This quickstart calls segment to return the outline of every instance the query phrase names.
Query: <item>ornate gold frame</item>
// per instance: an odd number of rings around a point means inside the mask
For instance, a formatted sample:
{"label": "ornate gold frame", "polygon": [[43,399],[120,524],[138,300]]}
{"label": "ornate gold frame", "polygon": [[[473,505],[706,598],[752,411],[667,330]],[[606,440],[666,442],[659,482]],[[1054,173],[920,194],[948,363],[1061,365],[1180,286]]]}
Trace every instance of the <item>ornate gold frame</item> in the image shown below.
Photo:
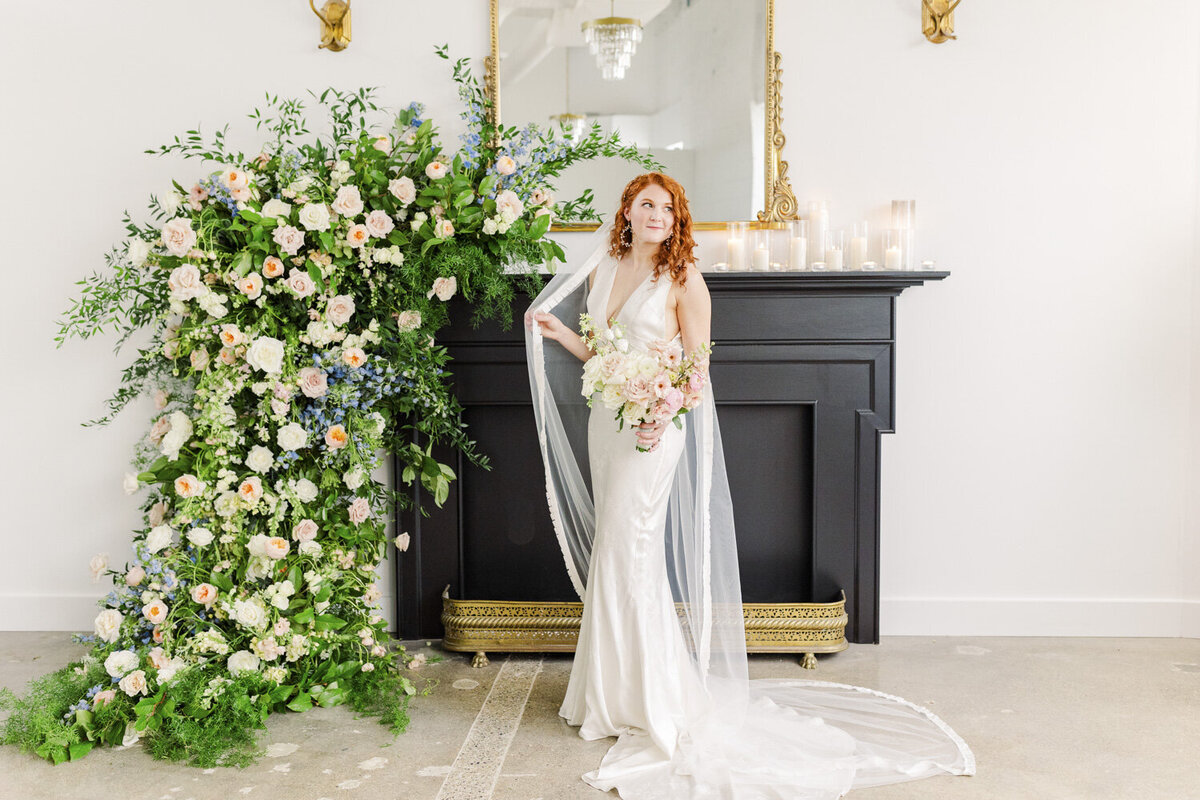
{"label": "ornate gold frame", "polygon": [[[546,602],[463,600],[450,598],[448,585],[443,592],[442,622],[444,629],[443,645],[448,651],[475,652],[472,665],[479,668],[488,664],[486,652],[574,652],[584,605],[579,602]],[[802,665],[809,670],[816,667],[815,654],[838,652],[846,649],[845,628],[848,623],[843,590],[840,600],[830,603],[776,604],[743,603],[747,652],[803,652]]]}
{"label": "ornate gold frame", "polygon": [[[764,152],[765,186],[764,209],[757,214],[758,219],[752,223],[752,227],[776,227],[786,220],[797,218],[798,205],[788,177],[788,162],[782,158],[782,151],[786,141],[781,129],[782,123],[781,54],[774,49],[774,14],[775,0],[764,0],[766,16],[765,27],[765,148]],[[499,59],[499,0],[489,0],[490,53],[485,59],[484,87],[486,95],[491,101],[491,121],[498,127],[500,118]],[[599,225],[589,223],[554,225],[551,230],[569,231],[573,230],[586,231],[595,230]],[[722,230],[728,224],[723,221],[694,223],[697,230]]]}

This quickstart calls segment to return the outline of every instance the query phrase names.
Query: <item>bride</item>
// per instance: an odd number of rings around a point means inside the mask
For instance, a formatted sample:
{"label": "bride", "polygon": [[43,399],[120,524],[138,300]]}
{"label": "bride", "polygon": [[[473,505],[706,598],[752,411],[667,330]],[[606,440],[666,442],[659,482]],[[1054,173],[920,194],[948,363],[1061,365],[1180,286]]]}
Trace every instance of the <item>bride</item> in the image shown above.
{"label": "bride", "polygon": [[544,462],[550,514],[573,586],[583,601],[583,616],[566,695],[558,713],[586,739],[618,737],[597,768],[581,777],[592,786],[630,800],[716,798],[833,799],[853,789],[944,774],[973,775],[975,758],[966,743],[936,715],[903,699],[864,687],[801,679],[748,679],[740,585],[731,505],[711,380],[699,405],[681,417],[682,427],[660,422],[622,430],[600,399],[582,396],[582,365],[592,354],[580,336],[579,314],[589,313],[599,331],[622,330],[631,351],[675,347],[690,355],[710,340],[711,303],[693,255],[692,222],[683,188],[666,174],[650,173],[634,178],[623,191],[618,211],[546,286],[525,314],[527,353],[538,438]]}

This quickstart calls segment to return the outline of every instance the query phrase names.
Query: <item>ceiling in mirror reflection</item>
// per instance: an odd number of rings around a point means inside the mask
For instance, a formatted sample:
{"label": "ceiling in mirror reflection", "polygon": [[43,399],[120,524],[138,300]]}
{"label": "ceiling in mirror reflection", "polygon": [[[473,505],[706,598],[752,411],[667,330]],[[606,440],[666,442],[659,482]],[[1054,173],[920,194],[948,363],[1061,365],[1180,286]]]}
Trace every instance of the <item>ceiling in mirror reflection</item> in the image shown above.
{"label": "ceiling in mirror reflection", "polygon": [[[591,0],[499,0],[500,109],[504,125],[551,125],[555,114],[585,114],[588,126],[597,121],[604,132],[619,131],[623,139],[654,155],[685,187],[695,221],[751,219],[762,206],[763,182],[765,3],[712,0],[655,0],[615,2]],[[611,16],[640,19],[643,33],[622,80],[604,80],[596,58],[589,51],[582,29],[584,21]],[[558,197],[571,200],[588,187],[595,192],[594,208],[606,219],[614,212],[623,185],[642,169],[616,160],[600,160],[571,167],[559,180]]]}

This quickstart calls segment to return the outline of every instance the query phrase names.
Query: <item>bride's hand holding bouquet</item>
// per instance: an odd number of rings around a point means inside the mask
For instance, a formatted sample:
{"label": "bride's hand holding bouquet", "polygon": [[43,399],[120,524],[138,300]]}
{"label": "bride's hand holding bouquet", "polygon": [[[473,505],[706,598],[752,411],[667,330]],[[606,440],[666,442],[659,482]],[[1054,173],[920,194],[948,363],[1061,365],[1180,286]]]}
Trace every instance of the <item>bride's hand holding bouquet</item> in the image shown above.
{"label": "bride's hand holding bouquet", "polygon": [[[580,316],[581,341],[593,355],[584,365],[582,391],[590,407],[597,392],[606,407],[614,411],[619,431],[627,423],[632,426],[651,425],[656,432],[669,421],[682,430],[682,415],[700,404],[706,384],[711,344],[706,342],[685,358],[682,348],[673,342],[656,341],[643,351],[632,349],[619,322],[608,328],[598,328],[588,313]],[[636,446],[638,451],[648,452],[658,445],[656,440],[651,447]]]}

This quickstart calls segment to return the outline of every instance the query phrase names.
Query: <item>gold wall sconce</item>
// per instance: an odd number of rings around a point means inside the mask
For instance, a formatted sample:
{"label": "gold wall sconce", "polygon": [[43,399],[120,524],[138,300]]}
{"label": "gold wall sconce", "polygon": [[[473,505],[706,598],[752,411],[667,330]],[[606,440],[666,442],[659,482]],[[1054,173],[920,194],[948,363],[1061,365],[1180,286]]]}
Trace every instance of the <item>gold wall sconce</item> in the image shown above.
{"label": "gold wall sconce", "polygon": [[934,43],[940,43],[957,38],[954,34],[954,25],[953,12],[961,0],[922,0],[922,32],[928,40]]}
{"label": "gold wall sconce", "polygon": [[309,0],[310,6],[321,22],[321,42],[318,47],[336,52],[345,49],[351,41],[351,13],[349,0],[327,0],[320,11],[316,9],[313,0]]}

